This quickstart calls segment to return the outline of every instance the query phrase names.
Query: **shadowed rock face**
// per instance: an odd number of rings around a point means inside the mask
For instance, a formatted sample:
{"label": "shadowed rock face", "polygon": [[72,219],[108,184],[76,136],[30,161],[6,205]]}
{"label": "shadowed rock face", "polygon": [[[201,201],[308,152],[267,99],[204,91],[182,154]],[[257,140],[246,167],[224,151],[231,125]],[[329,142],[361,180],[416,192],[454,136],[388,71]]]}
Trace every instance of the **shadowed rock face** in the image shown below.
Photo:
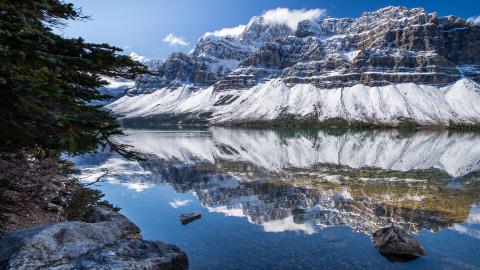
{"label": "shadowed rock face", "polygon": [[[457,80],[463,75],[478,80],[478,71],[463,74],[460,66],[467,65],[478,67],[480,58],[480,32],[479,28],[457,17],[439,17],[434,13],[427,13],[422,9],[408,9],[400,7],[389,7],[370,13],[365,13],[355,20],[327,18],[320,21],[304,21],[299,24],[295,37],[291,36],[280,39],[273,43],[266,44],[241,63],[242,68],[252,66],[280,70],[282,78],[289,84],[308,83],[321,88],[335,88],[352,86],[359,83],[371,86],[377,86],[395,83],[415,82],[421,84],[449,84]],[[215,86],[219,89],[231,89],[230,85],[220,82]]]}
{"label": "shadowed rock face", "polygon": [[451,84],[463,76],[480,82],[480,27],[455,16],[441,17],[434,13],[428,13],[422,8],[387,7],[373,12],[368,12],[355,19],[343,18],[329,18],[301,21],[295,31],[284,25],[270,25],[260,17],[253,17],[240,36],[219,37],[205,36],[200,39],[194,49],[188,54],[174,53],[164,62],[152,65],[151,69],[154,75],[145,76],[137,80],[137,91],[141,92],[186,83],[201,85],[215,85],[215,90],[247,89],[265,80],[279,77],[291,85],[303,83],[312,84],[319,88],[334,88],[352,86],[359,83],[370,86],[374,86],[410,82],[421,84],[440,85]]}
{"label": "shadowed rock face", "polygon": [[95,207],[88,218],[90,222],[70,222],[40,226],[8,233],[0,238],[0,268],[6,269],[106,269],[188,269],[188,260],[184,252],[175,246],[158,241],[149,241],[143,240],[140,234],[140,229],[124,216],[107,208]]}
{"label": "shadowed rock face", "polygon": [[149,67],[153,74],[154,75],[144,75],[136,80],[136,87],[128,92],[132,95],[143,93],[149,93],[154,91],[159,88],[168,87],[179,86],[185,83],[194,82],[199,85],[210,85],[214,83],[218,80],[218,77],[222,75],[222,71],[212,72],[208,70],[207,63],[197,61],[187,54],[179,52],[180,53],[174,53],[165,61],[150,62]]}

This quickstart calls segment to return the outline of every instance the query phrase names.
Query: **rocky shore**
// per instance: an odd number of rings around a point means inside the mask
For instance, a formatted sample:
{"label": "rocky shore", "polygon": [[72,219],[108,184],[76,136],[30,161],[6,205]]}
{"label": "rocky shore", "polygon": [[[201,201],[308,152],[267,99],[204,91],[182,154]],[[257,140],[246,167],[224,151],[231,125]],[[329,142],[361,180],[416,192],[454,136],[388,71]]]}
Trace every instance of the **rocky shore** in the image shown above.
{"label": "rocky shore", "polygon": [[76,221],[47,225],[36,226],[31,228],[14,231],[6,234],[0,238],[0,269],[138,269],[188,269],[188,260],[186,254],[176,246],[157,241],[151,241],[143,240],[139,228],[123,215],[106,207],[94,206],[86,216],[86,221]]}
{"label": "rocky shore", "polygon": [[127,218],[118,212],[118,208],[101,199],[104,195],[100,192],[80,184],[78,180],[67,175],[73,170],[71,163],[61,161],[56,157],[50,157],[42,151],[32,151],[34,152],[5,155],[0,156],[0,269],[188,269],[188,260],[186,254],[177,247],[163,242],[143,240],[138,227]]}

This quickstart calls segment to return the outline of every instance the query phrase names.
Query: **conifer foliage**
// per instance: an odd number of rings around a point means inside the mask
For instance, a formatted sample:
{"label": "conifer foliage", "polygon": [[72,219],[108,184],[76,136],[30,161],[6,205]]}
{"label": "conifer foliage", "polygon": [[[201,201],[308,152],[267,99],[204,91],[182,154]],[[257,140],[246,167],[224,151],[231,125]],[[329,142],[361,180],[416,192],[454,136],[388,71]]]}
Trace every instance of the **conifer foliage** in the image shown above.
{"label": "conifer foliage", "polygon": [[121,134],[119,126],[109,113],[89,104],[92,100],[103,100],[109,97],[97,92],[98,87],[106,84],[104,77],[120,77],[132,79],[146,71],[145,66],[120,53],[121,49],[105,44],[94,44],[85,42],[82,38],[67,38],[55,33],[53,29],[60,27],[69,20],[78,20],[86,18],[72,4],[57,0],[0,0],[0,151],[14,151],[18,149],[35,145],[74,154],[95,150],[99,144],[108,145],[119,151],[124,151],[124,145],[112,144],[110,136]]}

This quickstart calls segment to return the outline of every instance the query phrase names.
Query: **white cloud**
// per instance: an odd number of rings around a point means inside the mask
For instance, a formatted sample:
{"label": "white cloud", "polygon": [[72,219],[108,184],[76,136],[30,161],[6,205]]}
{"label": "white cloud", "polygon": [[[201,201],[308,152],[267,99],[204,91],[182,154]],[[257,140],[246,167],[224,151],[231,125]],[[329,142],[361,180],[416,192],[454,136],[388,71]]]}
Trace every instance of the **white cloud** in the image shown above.
{"label": "white cloud", "polygon": [[144,56],[140,55],[135,52],[132,52],[129,54],[130,58],[131,58],[136,61],[143,62],[150,60]]}
{"label": "white cloud", "polygon": [[188,205],[192,203],[192,201],[190,200],[183,200],[175,199],[174,201],[169,203],[171,207],[176,208],[183,207]]}
{"label": "white cloud", "polygon": [[238,25],[238,26],[230,28],[223,28],[223,29],[212,32],[208,32],[204,34],[204,37],[210,36],[221,37],[238,37],[244,30],[246,26],[247,25]]}
{"label": "white cloud", "polygon": [[184,38],[173,35],[175,34],[169,33],[163,40],[163,41],[173,46],[177,45],[182,46],[188,46],[189,44],[189,42],[184,39]]}
{"label": "white cloud", "polygon": [[[287,8],[277,8],[275,9],[269,10],[263,13],[262,17],[265,24],[285,24],[291,28],[292,30],[296,30],[297,26],[300,21],[307,20],[318,19],[326,14],[326,9],[311,9],[307,10],[303,9],[299,10],[291,10]],[[237,25],[239,26],[228,28],[224,28],[220,30],[205,33],[203,37],[213,36],[216,37],[238,37],[245,29],[248,25]]]}
{"label": "white cloud", "polygon": [[265,23],[276,24],[285,24],[291,28],[292,30],[296,30],[299,22],[305,20],[311,20],[318,19],[326,14],[326,9],[311,9],[307,10],[303,9],[299,10],[291,10],[287,8],[277,8],[270,10],[266,11],[262,16],[265,22]]}
{"label": "white cloud", "polygon": [[467,19],[467,21],[469,21],[477,25],[480,25],[480,15],[476,16],[474,16]]}

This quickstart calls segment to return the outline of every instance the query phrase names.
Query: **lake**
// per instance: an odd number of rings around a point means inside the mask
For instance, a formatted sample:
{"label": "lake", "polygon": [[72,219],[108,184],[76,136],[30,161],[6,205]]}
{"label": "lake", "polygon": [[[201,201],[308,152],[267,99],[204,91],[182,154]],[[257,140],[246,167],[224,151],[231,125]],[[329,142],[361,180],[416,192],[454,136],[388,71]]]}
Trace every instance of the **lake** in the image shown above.
{"label": "lake", "polygon": [[[85,183],[106,174],[94,187],[104,192],[108,201],[120,207],[122,212],[141,228],[144,238],[175,244],[188,254],[191,269],[480,269],[480,148],[480,133],[437,131],[402,132],[395,130],[371,130],[359,131],[304,129],[291,129],[166,128],[162,129],[125,129],[128,136],[122,139],[142,155],[143,161],[129,161],[114,153],[109,152],[75,157],[73,161],[82,172]],[[409,262],[390,261],[374,248],[370,235],[374,230],[394,224],[412,233],[429,255]],[[183,226],[178,220],[179,214],[200,211],[202,218]]]}

